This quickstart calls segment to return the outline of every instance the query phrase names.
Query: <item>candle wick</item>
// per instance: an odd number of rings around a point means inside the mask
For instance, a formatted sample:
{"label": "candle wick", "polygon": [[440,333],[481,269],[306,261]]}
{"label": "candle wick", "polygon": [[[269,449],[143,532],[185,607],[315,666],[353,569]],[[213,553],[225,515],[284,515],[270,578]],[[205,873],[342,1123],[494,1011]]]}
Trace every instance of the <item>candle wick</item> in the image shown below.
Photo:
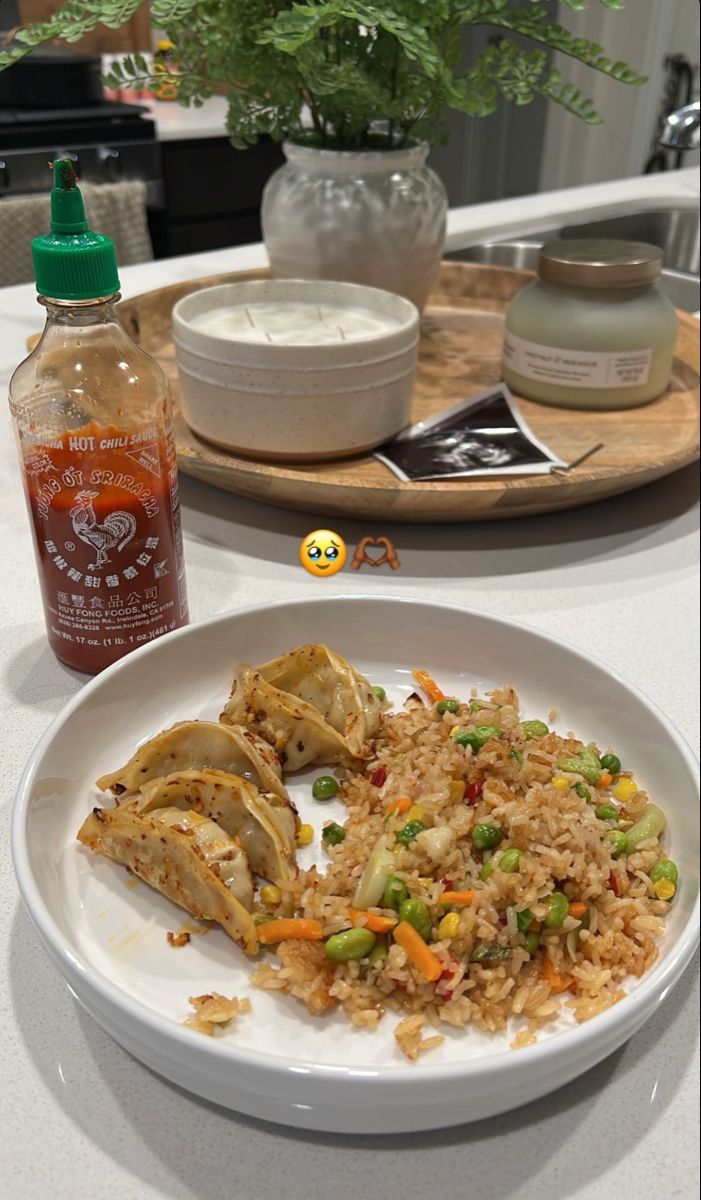
{"label": "candle wick", "polygon": [[265,331],[265,335],[268,341],[269,342],[273,344],[273,339],[270,334],[266,329]]}
{"label": "candle wick", "polygon": [[341,336],[342,341],[346,342],[346,337],[343,328],[339,325],[338,324],[337,328]]}
{"label": "candle wick", "polygon": [[248,320],[252,328],[257,328],[249,310],[248,307],[244,306],[244,310]]}
{"label": "candle wick", "polygon": [[324,319],[322,311],[320,306],[318,304],[316,307],[317,316],[318,314],[318,319],[323,322]]}

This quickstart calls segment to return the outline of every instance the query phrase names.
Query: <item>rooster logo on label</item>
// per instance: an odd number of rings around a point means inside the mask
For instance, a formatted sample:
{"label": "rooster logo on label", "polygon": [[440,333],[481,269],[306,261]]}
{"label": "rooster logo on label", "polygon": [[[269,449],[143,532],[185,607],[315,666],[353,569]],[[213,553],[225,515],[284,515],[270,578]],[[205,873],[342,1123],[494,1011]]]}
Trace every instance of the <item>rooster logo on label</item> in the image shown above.
{"label": "rooster logo on label", "polygon": [[90,570],[99,569],[111,561],[107,551],[114,549],[121,552],[135,535],[137,524],[135,517],[131,513],[121,510],[115,510],[108,514],[100,524],[97,520],[92,503],[98,496],[99,492],[82,491],[75,495],[76,504],[70,511],[72,525],[76,536],[96,551],[96,561],[90,564]]}

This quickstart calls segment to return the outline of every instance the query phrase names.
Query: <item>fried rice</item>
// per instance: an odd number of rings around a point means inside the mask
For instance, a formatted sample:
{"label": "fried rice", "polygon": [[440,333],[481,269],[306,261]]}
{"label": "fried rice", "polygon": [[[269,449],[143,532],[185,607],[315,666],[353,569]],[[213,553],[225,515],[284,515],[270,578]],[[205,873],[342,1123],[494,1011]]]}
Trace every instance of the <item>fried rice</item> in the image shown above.
{"label": "fried rice", "polygon": [[[557,765],[583,751],[580,739],[551,732],[530,738],[523,726],[516,693],[509,687],[442,713],[413,696],[401,711],[386,711],[369,759],[351,769],[339,770],[340,795],[347,809],[343,840],[324,849],[328,862],[299,873],[295,880],[281,885],[281,900],[262,917],[301,917],[319,921],[325,938],[368,921],[368,914],[396,919],[398,913],[379,904],[358,915],[352,903],[377,844],[389,846],[394,874],[427,909],[432,927],[425,941],[440,962],[440,976],[429,981],[390,933],[379,937],[372,955],[343,963],[330,960],[323,941],[284,941],[253,973],[254,984],[299,998],[316,1017],[341,1008],[355,1026],[373,1029],[389,1009],[402,1017],[396,1034],[399,1047],[412,1059],[441,1041],[434,1028],[474,1026],[491,1034],[513,1027],[516,1047],[530,1043],[539,1029],[570,1008],[578,1022],[594,1017],[622,998],[626,980],[643,975],[655,961],[669,903],[658,897],[648,872],[663,855],[657,836],[642,842],[622,859],[616,857],[610,830],[630,828],[650,800],[625,771],[616,780],[631,779],[615,822],[597,817],[596,806],[617,796],[588,786],[577,772]],[[455,741],[454,732],[492,725],[498,732],[477,750]],[[476,850],[472,834],[478,823],[496,827],[502,836],[497,848]],[[552,893],[565,894],[569,907],[560,925],[547,923]],[[420,809],[419,832],[409,841],[398,838],[414,810]],[[470,901],[455,907],[440,903],[444,892],[474,892]],[[516,871],[503,871],[498,864],[507,849],[520,850]],[[448,937],[441,919],[450,911],[457,914]]]}

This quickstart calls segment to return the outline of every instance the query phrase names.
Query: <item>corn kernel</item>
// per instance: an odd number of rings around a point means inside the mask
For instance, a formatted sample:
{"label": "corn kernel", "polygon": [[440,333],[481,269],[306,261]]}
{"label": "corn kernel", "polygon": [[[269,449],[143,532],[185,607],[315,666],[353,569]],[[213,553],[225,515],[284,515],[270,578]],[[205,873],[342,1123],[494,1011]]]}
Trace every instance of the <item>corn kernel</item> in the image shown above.
{"label": "corn kernel", "polygon": [[408,811],[406,815],[407,823],[413,821],[420,821],[425,823],[426,817],[424,810],[418,805],[413,805]]}
{"label": "corn kernel", "polygon": [[452,912],[445,915],[441,920],[438,926],[438,933],[441,940],[454,938],[458,934],[460,926],[460,919],[459,914]]}
{"label": "corn kernel", "polygon": [[277,906],[280,902],[282,898],[282,893],[279,887],[272,885],[265,885],[260,892],[260,897],[262,901],[266,906],[273,907]]}
{"label": "corn kernel", "polygon": [[449,786],[449,796],[451,803],[458,803],[463,800],[465,793],[465,781],[462,779],[453,779]]}
{"label": "corn kernel", "polygon": [[432,877],[419,877],[418,881],[425,890],[432,888],[434,881]]}
{"label": "corn kernel", "polygon": [[302,847],[312,843],[314,836],[314,830],[312,826],[308,824],[302,824],[298,832],[296,841],[298,847]]}
{"label": "corn kernel", "polygon": [[570,782],[567,778],[560,776],[554,776],[551,781],[554,787],[562,791],[568,790],[570,786]]}
{"label": "corn kernel", "polygon": [[662,877],[653,884],[654,891],[660,900],[670,901],[674,897],[676,890],[675,884],[670,880]]}
{"label": "corn kernel", "polygon": [[634,779],[626,777],[621,777],[612,790],[613,794],[620,802],[625,803],[632,799],[639,791],[639,787]]}

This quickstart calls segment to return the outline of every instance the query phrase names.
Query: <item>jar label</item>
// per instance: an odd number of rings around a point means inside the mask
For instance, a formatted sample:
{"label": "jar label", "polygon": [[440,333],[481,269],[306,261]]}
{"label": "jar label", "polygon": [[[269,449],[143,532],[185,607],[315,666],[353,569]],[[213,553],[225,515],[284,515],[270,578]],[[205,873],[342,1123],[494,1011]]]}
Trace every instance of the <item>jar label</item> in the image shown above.
{"label": "jar label", "polygon": [[571,387],[608,389],[632,387],[645,384],[649,378],[653,352],[651,348],[625,351],[598,352],[566,349],[541,345],[507,332],[504,344],[504,362],[510,370],[528,379],[556,384],[565,384]]}

